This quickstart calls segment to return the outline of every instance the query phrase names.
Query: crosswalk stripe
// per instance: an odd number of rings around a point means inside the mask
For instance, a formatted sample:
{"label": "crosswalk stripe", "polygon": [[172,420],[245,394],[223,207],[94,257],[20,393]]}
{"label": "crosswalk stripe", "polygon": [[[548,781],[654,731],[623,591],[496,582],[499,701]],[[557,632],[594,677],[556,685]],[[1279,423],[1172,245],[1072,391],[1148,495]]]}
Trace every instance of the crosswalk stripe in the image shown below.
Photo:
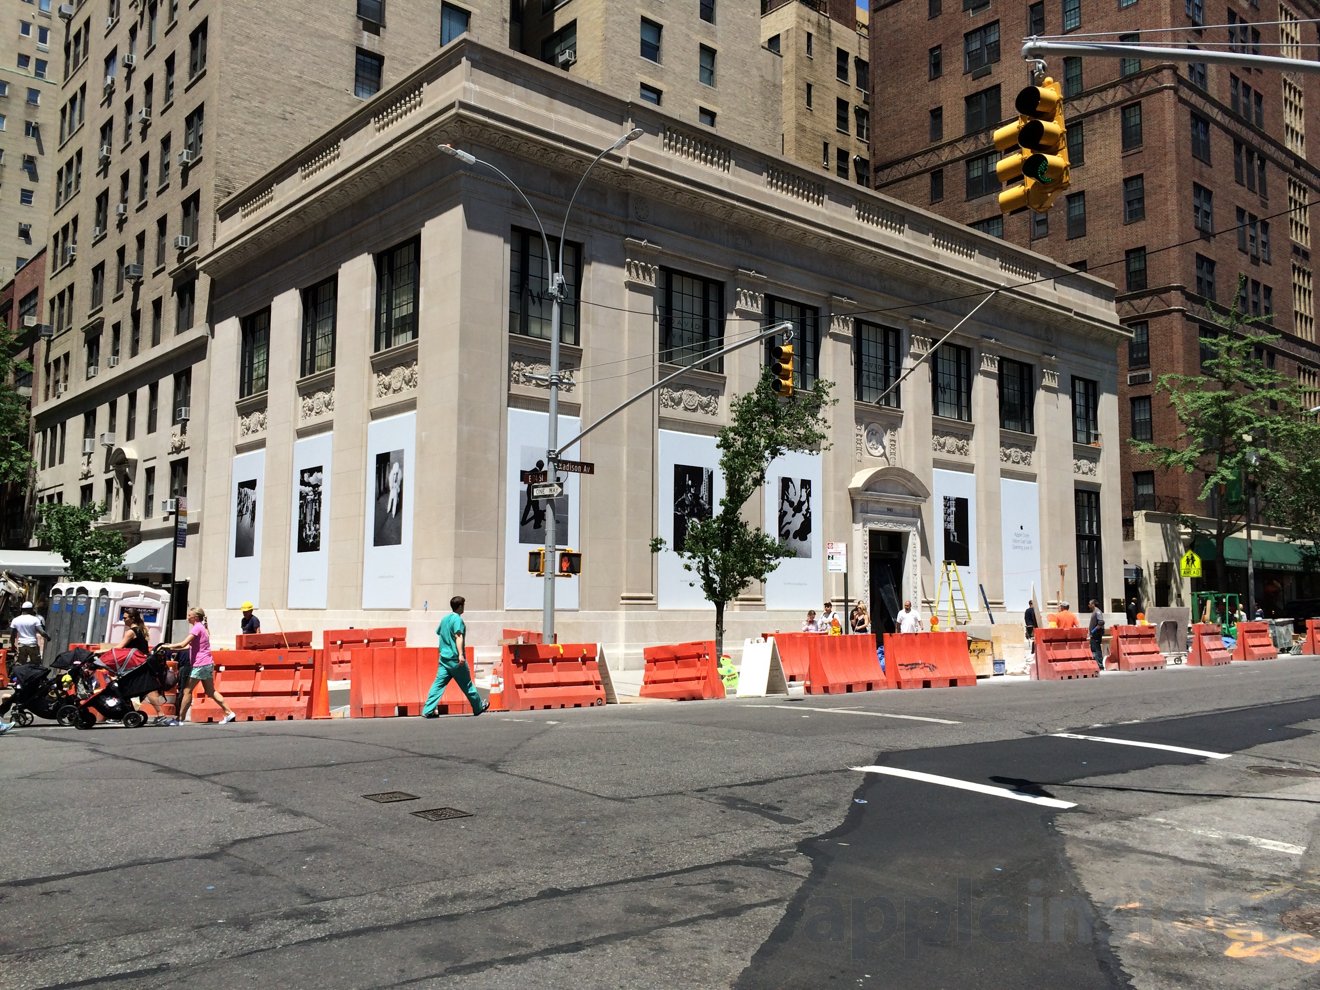
{"label": "crosswalk stripe", "polygon": [[1053,737],[1159,750],[1213,759],[1228,759],[1231,755],[1165,744],[1070,733],[1052,733]]}
{"label": "crosswalk stripe", "polygon": [[986,795],[1005,798],[1057,809],[1068,809],[1076,807],[1075,803],[1039,795],[1034,795],[1006,788],[982,784],[915,771],[872,765],[849,768],[855,771],[881,774],[965,790]]}
{"label": "crosswalk stripe", "polygon": [[791,705],[753,705],[748,707],[779,709],[797,711],[806,711],[837,714],[860,715],[874,717],[919,721],[950,725],[963,724],[957,721],[932,717],[876,712],[862,710],[838,708],[814,707],[790,704]]}

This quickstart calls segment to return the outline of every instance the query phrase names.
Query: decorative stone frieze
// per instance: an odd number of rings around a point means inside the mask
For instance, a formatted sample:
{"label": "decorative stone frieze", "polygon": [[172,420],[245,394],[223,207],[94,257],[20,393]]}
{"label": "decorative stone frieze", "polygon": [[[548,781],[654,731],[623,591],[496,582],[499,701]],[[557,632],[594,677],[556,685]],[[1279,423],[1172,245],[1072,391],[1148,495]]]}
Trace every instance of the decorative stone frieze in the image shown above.
{"label": "decorative stone frieze", "polygon": [[970,439],[967,435],[943,432],[933,432],[932,437],[932,449],[934,453],[956,456],[965,457],[970,456]]}
{"label": "decorative stone frieze", "polygon": [[628,257],[625,262],[625,281],[632,284],[653,288],[656,284],[658,267],[655,263],[634,257]]}
{"label": "decorative stone frieze", "polygon": [[699,414],[713,417],[718,416],[720,407],[720,395],[713,390],[699,389],[694,387],[672,388],[667,387],[659,389],[659,402],[662,410],[676,410],[692,414]]}
{"label": "decorative stone frieze", "polygon": [[[549,363],[544,361],[528,360],[517,357],[511,358],[509,380],[511,386],[520,386],[540,388],[548,388]],[[571,392],[576,388],[575,370],[560,368],[560,392]]]}
{"label": "decorative stone frieze", "polygon": [[923,355],[930,351],[933,343],[933,338],[926,336],[913,333],[910,336],[910,349],[911,355],[915,357]]}
{"label": "decorative stone frieze", "polygon": [[[239,417],[239,438],[245,438],[265,433],[267,429],[267,412],[266,408],[261,408]],[[171,447],[174,447],[174,438],[172,438]],[[179,439],[183,439],[180,434],[175,436]]]}
{"label": "decorative stone frieze", "polygon": [[375,376],[375,398],[383,398],[417,390],[419,380],[417,360],[378,371]]}
{"label": "decorative stone frieze", "polygon": [[317,390],[301,396],[299,406],[299,421],[307,421],[317,419],[332,414],[334,410],[335,391],[333,386],[325,389]]}
{"label": "decorative stone frieze", "polygon": [[1054,389],[1057,390],[1059,386],[1059,373],[1057,369],[1047,368],[1042,368],[1042,377],[1041,384],[1042,388]]}
{"label": "decorative stone frieze", "polygon": [[[168,447],[168,454],[173,455],[178,454],[188,450],[190,447],[190,442],[187,434],[181,431],[172,432]],[[263,409],[262,414],[262,424],[261,428],[264,432],[265,426],[265,415]]]}
{"label": "decorative stone frieze", "polygon": [[987,352],[981,352],[980,372],[988,374],[998,374],[999,370],[999,355]]}
{"label": "decorative stone frieze", "polygon": [[1001,463],[1012,466],[1025,467],[1031,466],[1034,452],[1031,448],[1013,444],[1000,444],[1000,459]]}
{"label": "decorative stone frieze", "polygon": [[1073,467],[1075,475],[1086,477],[1096,477],[1098,473],[1098,460],[1084,457],[1075,457]]}

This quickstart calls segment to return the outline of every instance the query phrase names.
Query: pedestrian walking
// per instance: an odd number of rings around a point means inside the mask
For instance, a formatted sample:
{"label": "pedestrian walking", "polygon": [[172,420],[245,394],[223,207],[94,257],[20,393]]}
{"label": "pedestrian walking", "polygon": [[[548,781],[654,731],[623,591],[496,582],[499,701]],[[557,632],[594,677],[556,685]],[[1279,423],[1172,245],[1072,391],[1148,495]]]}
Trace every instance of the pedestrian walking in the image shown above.
{"label": "pedestrian walking", "polygon": [[870,619],[865,605],[859,600],[855,605],[850,616],[850,628],[852,633],[857,634],[865,634],[870,632]]}
{"label": "pedestrian walking", "polygon": [[1126,613],[1127,625],[1133,626],[1137,625],[1138,605],[1135,598],[1130,598],[1126,607]]}
{"label": "pedestrian walking", "polygon": [[245,601],[242,605],[241,633],[244,635],[254,635],[260,633],[261,625],[260,619],[254,615],[254,604],[250,601]]}
{"label": "pedestrian walking", "polygon": [[[139,609],[128,607],[123,610],[122,620],[124,625],[124,633],[117,645],[106,642],[94,647],[94,652],[100,653],[109,650],[134,650],[145,655],[150,653],[149,635]],[[157,725],[165,724],[169,718],[164,714],[165,698],[159,691],[153,690],[144,696],[144,701],[154,707],[158,713],[153,722]]]}
{"label": "pedestrian walking", "polygon": [[43,652],[50,640],[44,626],[44,620],[36,613],[32,601],[23,601],[20,612],[10,623],[11,650],[9,656],[7,673],[11,676],[14,667],[23,664],[41,665]]}
{"label": "pedestrian walking", "polygon": [[921,631],[921,620],[919,615],[912,607],[911,600],[905,600],[903,610],[899,612],[896,618],[898,633],[916,633]]}
{"label": "pedestrian walking", "polygon": [[465,607],[465,597],[456,596],[450,599],[451,613],[442,620],[436,631],[439,639],[438,662],[437,674],[423,706],[422,718],[438,718],[438,706],[446,686],[451,679],[456,680],[471,705],[474,717],[487,711],[488,704],[484,703],[472,682],[471,674],[466,662],[466,628],[462,617]]}
{"label": "pedestrian walking", "polygon": [[1101,653],[1103,636],[1105,625],[1104,615],[1100,609],[1097,600],[1091,599],[1088,604],[1090,611],[1090,617],[1088,627],[1088,633],[1092,655],[1097,665],[1098,671],[1103,671],[1104,665]]}
{"label": "pedestrian walking", "polygon": [[1036,648],[1034,638],[1034,634],[1038,624],[1034,603],[1029,602],[1024,614],[1024,626],[1029,655],[1034,656]]}
{"label": "pedestrian walking", "polygon": [[206,695],[225,712],[220,724],[232,723],[237,717],[214,686],[214,662],[205,611],[200,608],[191,608],[186,615],[191,627],[188,636],[181,642],[167,645],[166,649],[175,650],[189,649],[190,653],[190,670],[186,684],[182,687],[177,716],[161,724],[177,726],[185,721],[193,696],[196,685],[200,683]]}
{"label": "pedestrian walking", "polygon": [[806,614],[806,618],[802,626],[802,632],[818,633],[824,631],[817,618],[817,612],[813,609],[809,609]]}

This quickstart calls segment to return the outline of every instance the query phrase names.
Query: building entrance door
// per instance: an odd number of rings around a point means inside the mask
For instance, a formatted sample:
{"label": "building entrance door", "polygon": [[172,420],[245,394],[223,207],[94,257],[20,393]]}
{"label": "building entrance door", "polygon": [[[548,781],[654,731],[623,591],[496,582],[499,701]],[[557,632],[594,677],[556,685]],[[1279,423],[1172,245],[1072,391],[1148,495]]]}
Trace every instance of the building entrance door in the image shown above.
{"label": "building entrance door", "polygon": [[896,617],[902,606],[901,591],[907,544],[911,534],[890,530],[869,530],[868,540],[870,585],[869,590],[869,606],[872,619],[872,631],[878,636],[896,631]]}

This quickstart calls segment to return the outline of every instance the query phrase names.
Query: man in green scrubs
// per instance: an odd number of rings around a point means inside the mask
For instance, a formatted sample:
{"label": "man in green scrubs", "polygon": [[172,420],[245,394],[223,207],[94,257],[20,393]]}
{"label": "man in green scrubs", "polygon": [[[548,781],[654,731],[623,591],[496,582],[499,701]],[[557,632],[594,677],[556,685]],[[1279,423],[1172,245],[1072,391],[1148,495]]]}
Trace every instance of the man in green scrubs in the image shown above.
{"label": "man in green scrubs", "polygon": [[426,718],[438,718],[438,706],[446,686],[451,678],[456,680],[471,704],[474,717],[482,714],[487,708],[472,682],[471,674],[466,663],[465,641],[466,629],[462,617],[466,600],[461,596],[455,596],[450,601],[451,613],[443,619],[437,629],[439,640],[439,649],[437,674],[422,709],[422,716]]}

